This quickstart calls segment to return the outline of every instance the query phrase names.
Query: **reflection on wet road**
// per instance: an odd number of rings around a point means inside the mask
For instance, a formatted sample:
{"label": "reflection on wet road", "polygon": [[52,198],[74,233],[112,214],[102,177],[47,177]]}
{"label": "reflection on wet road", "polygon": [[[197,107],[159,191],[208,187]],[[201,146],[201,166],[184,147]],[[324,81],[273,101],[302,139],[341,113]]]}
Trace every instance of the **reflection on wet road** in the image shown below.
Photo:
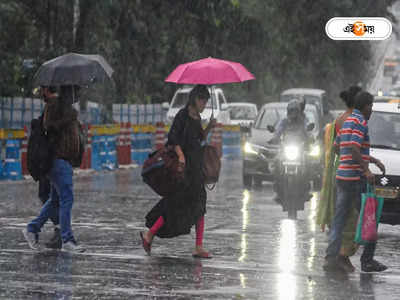
{"label": "reflection on wet road", "polygon": [[[46,250],[36,252],[29,250],[20,232],[27,222],[37,214],[40,207],[36,183],[29,181],[0,184],[0,299],[286,299],[400,299],[398,252],[400,248],[398,227],[380,226],[381,239],[377,251],[377,258],[392,268],[383,274],[362,274],[358,271],[350,275],[327,275],[321,269],[326,245],[326,234],[320,232],[314,221],[318,193],[306,206],[306,211],[299,213],[297,221],[288,220],[278,204],[272,201],[272,188],[267,182],[261,188],[250,191],[243,189],[241,181],[241,162],[224,160],[222,178],[214,191],[208,193],[205,239],[205,245],[214,255],[213,260],[200,260],[191,258],[191,252],[194,246],[194,233],[173,239],[155,239],[151,257],[145,255],[139,239],[139,231],[143,229],[145,214],[159,198],[140,180],[140,169],[122,170],[111,173],[92,173],[75,177],[76,198],[73,214],[73,227],[76,237],[88,250],[83,254],[71,254],[63,252]],[[53,234],[51,224],[45,226],[40,240],[45,241]],[[359,255],[351,259],[359,271]]]}

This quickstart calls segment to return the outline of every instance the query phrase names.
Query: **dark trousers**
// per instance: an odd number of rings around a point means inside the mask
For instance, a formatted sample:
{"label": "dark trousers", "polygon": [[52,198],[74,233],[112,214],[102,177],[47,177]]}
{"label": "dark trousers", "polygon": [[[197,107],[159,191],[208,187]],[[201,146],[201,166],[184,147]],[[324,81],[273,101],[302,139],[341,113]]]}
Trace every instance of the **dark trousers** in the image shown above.
{"label": "dark trousers", "polygon": [[[361,202],[361,193],[366,192],[366,183],[364,180],[360,181],[350,181],[336,180],[337,196],[335,210],[335,215],[331,225],[329,237],[329,244],[326,253],[328,257],[334,257],[338,256],[340,251],[342,240],[343,231],[353,203],[356,200],[355,207],[360,208]],[[372,260],[374,256],[376,245],[376,243],[369,243],[364,246],[364,250],[361,258],[361,262],[367,262]]]}

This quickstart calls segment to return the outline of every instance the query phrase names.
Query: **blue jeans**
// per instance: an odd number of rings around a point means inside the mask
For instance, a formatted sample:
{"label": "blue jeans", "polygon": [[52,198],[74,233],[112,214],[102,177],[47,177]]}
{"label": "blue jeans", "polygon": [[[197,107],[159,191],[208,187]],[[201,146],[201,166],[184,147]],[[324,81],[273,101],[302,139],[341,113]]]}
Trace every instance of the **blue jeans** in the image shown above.
{"label": "blue jeans", "polygon": [[[364,180],[358,181],[350,181],[336,180],[337,195],[334,218],[331,225],[329,237],[329,244],[326,251],[327,257],[337,257],[340,251],[342,240],[343,231],[353,203],[356,200],[355,207],[359,208],[361,203],[361,193],[366,192],[366,183]],[[376,245],[376,243],[369,243],[364,248],[361,258],[361,262],[367,262],[372,260],[374,256]]]}
{"label": "blue jeans", "polygon": [[[43,205],[48,201],[51,196],[51,185],[49,179],[46,177],[44,177],[39,179],[39,193],[38,195]],[[54,225],[58,225],[59,223],[59,215],[58,211],[59,211],[57,208],[56,212],[57,212],[54,216],[50,216],[50,218]],[[57,207],[58,205],[58,195],[56,195],[57,197]]]}
{"label": "blue jeans", "polygon": [[72,179],[73,171],[71,164],[63,159],[55,159],[52,168],[49,173],[49,177],[51,185],[51,195],[48,201],[44,205],[41,210],[39,216],[28,224],[28,232],[39,233],[41,229],[48,219],[55,218],[59,213],[59,223],[60,223],[62,239],[64,243],[74,239],[71,227],[71,214],[73,203],[73,183]]}

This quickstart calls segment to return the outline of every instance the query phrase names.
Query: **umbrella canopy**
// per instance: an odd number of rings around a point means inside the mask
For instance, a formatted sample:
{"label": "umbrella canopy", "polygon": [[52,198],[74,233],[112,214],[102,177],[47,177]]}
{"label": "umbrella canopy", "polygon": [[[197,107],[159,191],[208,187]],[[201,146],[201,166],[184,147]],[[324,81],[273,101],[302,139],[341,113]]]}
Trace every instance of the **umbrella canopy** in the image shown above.
{"label": "umbrella canopy", "polygon": [[111,77],[113,73],[113,69],[111,67],[101,55],[86,55],[74,53],[69,53],[55,58],[44,63],[43,64],[36,73],[34,77],[34,86],[40,86],[38,85],[49,86],[72,85],[87,85],[94,82],[102,82]]}
{"label": "umbrella canopy", "polygon": [[167,82],[171,82],[181,84],[197,84],[212,85],[217,84],[241,82],[256,79],[244,66],[239,63],[209,57],[207,58],[179,65],[165,80]]}

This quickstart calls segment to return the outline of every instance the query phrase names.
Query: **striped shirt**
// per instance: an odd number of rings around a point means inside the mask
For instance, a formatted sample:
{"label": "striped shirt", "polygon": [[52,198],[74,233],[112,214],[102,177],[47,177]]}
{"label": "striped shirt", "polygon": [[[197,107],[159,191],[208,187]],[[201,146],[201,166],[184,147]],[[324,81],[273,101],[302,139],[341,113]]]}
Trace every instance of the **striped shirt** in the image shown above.
{"label": "striped shirt", "polygon": [[367,122],[359,110],[354,109],[353,113],[346,119],[335,141],[335,145],[340,145],[340,155],[339,157],[340,161],[336,176],[337,179],[348,181],[357,181],[361,179],[361,166],[353,159],[352,152],[352,146],[354,145],[360,148],[361,154],[364,161],[369,162],[370,160],[370,141]]}

